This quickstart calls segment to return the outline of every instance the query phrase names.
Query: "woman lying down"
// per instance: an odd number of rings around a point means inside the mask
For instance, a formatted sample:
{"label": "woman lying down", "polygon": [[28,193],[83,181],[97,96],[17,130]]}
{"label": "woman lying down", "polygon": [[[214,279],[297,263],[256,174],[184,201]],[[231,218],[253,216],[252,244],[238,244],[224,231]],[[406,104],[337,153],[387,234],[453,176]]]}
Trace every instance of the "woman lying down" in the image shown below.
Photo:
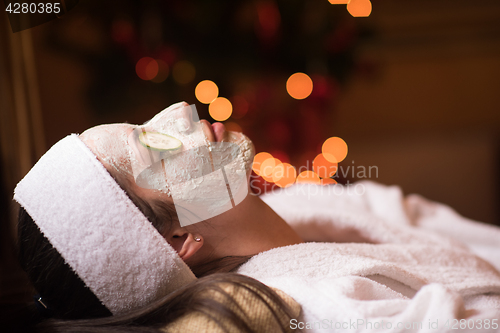
{"label": "woman lying down", "polygon": [[402,332],[451,332],[458,328],[464,331],[500,332],[500,229],[468,221],[446,207],[415,196],[403,198],[399,189],[365,182],[354,187],[299,185],[259,197],[248,192],[248,183],[254,151],[252,143],[243,134],[226,132],[222,124],[198,120],[195,109],[179,102],[164,110],[142,126],[123,124],[102,125],[62,139],[45,154],[16,188],[14,198],[21,206],[19,218],[19,238],[21,262],[36,290],[37,325],[26,329],[32,331],[146,331],[187,332],[191,331],[272,332],[296,330],[350,332],[379,331]]}

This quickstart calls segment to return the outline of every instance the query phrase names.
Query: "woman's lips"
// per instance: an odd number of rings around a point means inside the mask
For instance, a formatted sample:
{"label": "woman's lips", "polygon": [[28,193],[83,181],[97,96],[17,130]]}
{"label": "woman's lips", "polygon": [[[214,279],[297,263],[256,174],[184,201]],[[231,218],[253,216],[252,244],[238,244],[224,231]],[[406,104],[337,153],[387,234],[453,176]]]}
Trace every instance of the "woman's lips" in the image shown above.
{"label": "woman's lips", "polygon": [[226,133],[226,131],[225,127],[222,123],[216,122],[212,124],[210,124],[207,120],[203,119],[199,121],[204,125],[205,125],[203,129],[207,138],[210,142],[222,142]]}
{"label": "woman's lips", "polygon": [[223,124],[219,122],[216,122],[211,125],[211,126],[216,142],[220,142],[223,140],[224,136],[226,130],[224,125]]}

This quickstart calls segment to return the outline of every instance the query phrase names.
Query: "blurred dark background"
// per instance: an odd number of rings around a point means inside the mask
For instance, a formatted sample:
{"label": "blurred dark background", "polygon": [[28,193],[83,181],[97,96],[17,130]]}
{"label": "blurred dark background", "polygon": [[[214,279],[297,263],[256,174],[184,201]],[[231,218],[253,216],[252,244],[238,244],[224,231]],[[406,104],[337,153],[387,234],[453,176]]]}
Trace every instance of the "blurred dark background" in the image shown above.
{"label": "blurred dark background", "polygon": [[[182,100],[196,105],[201,118],[211,119],[206,105],[196,101],[195,88],[200,81],[210,79],[219,86],[219,94],[233,103],[233,114],[225,123],[228,128],[241,130],[254,141],[257,151],[266,151],[298,168],[311,163],[326,138],[341,136],[349,145],[349,153],[340,166],[377,167],[378,173],[371,175],[371,180],[401,186],[405,193],[419,193],[430,199],[446,203],[468,218],[500,225],[499,193],[500,60],[500,2],[493,0],[474,2],[462,0],[374,1],[372,14],[367,18],[353,18],[343,5],[331,5],[327,0],[157,1],[105,0],[82,1],[60,18],[28,30],[12,33],[5,12],[0,13],[0,84],[2,212],[1,229],[2,262],[1,287],[2,304],[26,298],[30,292],[14,261],[12,241],[17,208],[11,201],[14,186],[49,147],[69,133],[78,133],[98,124],[114,122],[142,123],[169,105]],[[295,101],[284,89],[288,76],[303,71],[311,77],[314,87],[310,97]],[[157,78],[143,81],[136,72],[136,64],[143,56],[161,60]],[[365,179],[349,172],[338,180],[345,183]]]}

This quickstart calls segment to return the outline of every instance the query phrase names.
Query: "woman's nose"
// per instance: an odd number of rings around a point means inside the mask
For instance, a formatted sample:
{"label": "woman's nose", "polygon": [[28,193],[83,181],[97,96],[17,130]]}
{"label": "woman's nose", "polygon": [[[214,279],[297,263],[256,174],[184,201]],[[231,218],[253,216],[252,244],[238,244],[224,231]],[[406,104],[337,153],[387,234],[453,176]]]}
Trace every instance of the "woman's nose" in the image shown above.
{"label": "woman's nose", "polygon": [[165,109],[152,118],[152,119],[143,125],[158,126],[162,126],[165,124],[169,124],[173,125],[178,132],[188,134],[192,130],[193,116],[193,107],[189,106],[186,102],[181,102],[173,105]]}
{"label": "woman's nose", "polygon": [[175,104],[174,104],[163,110],[151,119],[151,121],[170,118],[176,116],[180,111],[184,111],[185,108],[189,108],[189,104],[185,102],[180,102]]}

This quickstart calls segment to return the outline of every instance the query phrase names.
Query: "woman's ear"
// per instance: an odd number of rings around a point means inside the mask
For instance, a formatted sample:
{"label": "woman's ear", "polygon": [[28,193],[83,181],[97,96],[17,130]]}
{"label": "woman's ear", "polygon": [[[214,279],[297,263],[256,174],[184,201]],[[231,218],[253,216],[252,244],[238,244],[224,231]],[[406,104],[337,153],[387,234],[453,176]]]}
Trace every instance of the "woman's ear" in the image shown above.
{"label": "woman's ear", "polygon": [[197,252],[203,245],[203,241],[202,237],[184,231],[180,228],[171,235],[167,240],[169,243],[176,251],[184,262]]}

